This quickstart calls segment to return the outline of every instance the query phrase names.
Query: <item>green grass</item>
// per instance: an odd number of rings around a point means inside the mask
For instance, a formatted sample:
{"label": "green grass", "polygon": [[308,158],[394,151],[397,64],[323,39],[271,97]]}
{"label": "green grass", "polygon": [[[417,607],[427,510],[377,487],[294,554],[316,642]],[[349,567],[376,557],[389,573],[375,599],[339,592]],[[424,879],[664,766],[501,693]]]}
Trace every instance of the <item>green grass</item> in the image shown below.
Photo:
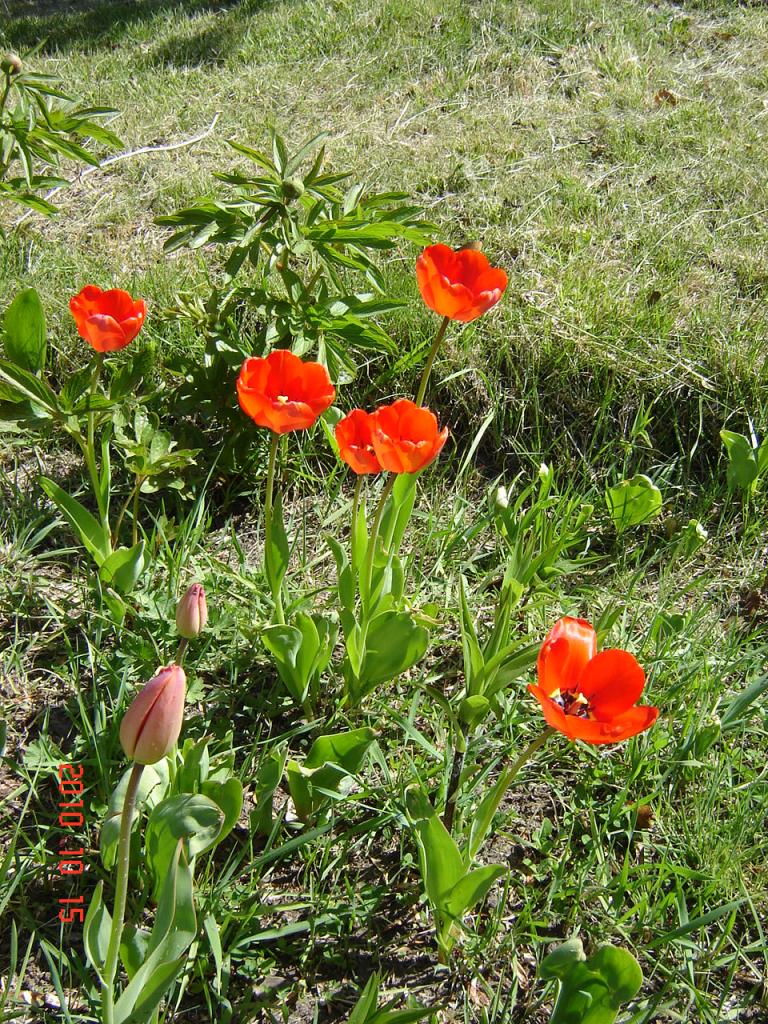
{"label": "green grass", "polygon": [[[387,992],[454,1008],[457,1021],[547,1021],[548,998],[534,973],[550,942],[580,930],[586,940],[621,942],[641,958],[647,982],[623,1021],[760,1021],[766,1012],[766,696],[740,724],[707,747],[701,736],[767,664],[765,496],[746,503],[727,489],[719,429],[768,430],[766,168],[768,22],[761,4],[559,0],[448,5],[427,0],[269,0],[55,4],[1,0],[0,43],[22,52],[43,42],[33,65],[61,76],[74,94],[121,110],[113,125],[128,149],[180,142],[218,124],[199,145],[132,157],[84,178],[58,197],[62,213],[51,222],[32,216],[0,241],[0,295],[33,284],[44,297],[59,384],[85,361],[65,301],[89,280],[146,295],[151,313],[139,343],[155,345],[157,382],[177,356],[202,348],[192,329],[162,315],[180,291],[204,290],[212,254],[162,256],[165,233],[153,219],[219,187],[211,173],[237,165],[226,138],[263,146],[272,125],[294,145],[319,129],[329,131],[329,162],[375,188],[407,190],[452,245],[476,236],[511,279],[497,310],[462,330],[454,324],[436,365],[428,400],[453,431],[452,451],[426,473],[406,545],[412,594],[442,609],[426,663],[365,710],[381,736],[353,799],[336,809],[331,828],[270,859],[246,818],[198,874],[201,905],[218,921],[225,958],[219,986],[206,938],[190,963],[177,1021],[239,1020],[345,1019],[355,994],[377,968]],[[238,771],[249,793],[260,763],[281,736],[298,752],[307,747],[301,720],[287,708],[259,638],[268,607],[261,573],[263,446],[255,431],[252,476],[203,482],[220,436],[203,455],[201,482],[185,502],[150,502],[153,563],[125,627],[116,630],[94,595],[90,567],[34,485],[39,466],[76,486],[80,470],[64,443],[9,435],[0,460],[0,705],[9,730],[0,784],[3,856],[15,834],[15,863],[0,881],[3,949],[18,932],[19,961],[32,939],[25,987],[51,992],[52,961],[78,1021],[90,990],[78,926],[61,932],[55,916],[62,883],[54,874],[56,796],[51,770],[64,757],[85,764],[89,781],[90,873],[72,890],[90,892],[99,876],[98,823],[123,766],[116,728],[129,691],[173,653],[173,596],[193,577],[206,583],[213,624],[194,650],[188,735],[234,736]],[[551,742],[520,776],[481,860],[510,863],[509,883],[496,885],[449,971],[438,970],[411,840],[402,820],[402,793],[417,772],[442,799],[450,770],[449,732],[435,691],[451,692],[461,678],[457,578],[467,574],[477,615],[488,624],[505,555],[484,518],[492,482],[530,481],[542,460],[553,466],[561,492],[595,504],[587,557],[529,601],[516,623],[519,636],[536,642],[559,614],[616,615],[606,643],[631,649],[649,672],[648,700],[662,708],[655,730],[607,753]],[[322,534],[345,526],[349,496],[317,432],[291,446],[290,530],[302,537],[292,578],[326,598],[335,573]],[[414,391],[420,356],[437,325],[418,300],[412,269],[416,252],[404,246],[386,263],[388,285],[409,305],[385,320],[402,353],[397,370],[380,361],[339,402]],[[505,695],[503,713],[471,751],[462,812],[541,723],[524,686],[530,673]],[[603,486],[640,471],[653,477],[665,493],[664,519],[616,538],[604,512]],[[675,555],[674,527],[700,518],[711,539],[692,559]],[[636,808],[648,804],[653,822],[641,829]],[[20,216],[0,209],[7,229]],[[474,459],[456,474],[475,439]],[[678,101],[653,100],[665,88]]]}

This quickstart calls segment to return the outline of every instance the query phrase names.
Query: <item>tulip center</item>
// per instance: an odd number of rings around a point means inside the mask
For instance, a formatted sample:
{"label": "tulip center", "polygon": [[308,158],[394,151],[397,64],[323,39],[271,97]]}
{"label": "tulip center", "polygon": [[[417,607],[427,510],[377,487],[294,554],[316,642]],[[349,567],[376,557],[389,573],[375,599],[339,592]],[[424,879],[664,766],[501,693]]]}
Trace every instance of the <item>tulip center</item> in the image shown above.
{"label": "tulip center", "polygon": [[276,400],[278,404],[283,405],[288,404],[289,400],[288,396],[280,394],[282,395],[278,395]]}
{"label": "tulip center", "polygon": [[582,693],[575,691],[562,691],[558,690],[550,695],[551,699],[560,706],[566,715],[570,715],[581,718],[588,719],[592,718],[592,710],[589,701]]}

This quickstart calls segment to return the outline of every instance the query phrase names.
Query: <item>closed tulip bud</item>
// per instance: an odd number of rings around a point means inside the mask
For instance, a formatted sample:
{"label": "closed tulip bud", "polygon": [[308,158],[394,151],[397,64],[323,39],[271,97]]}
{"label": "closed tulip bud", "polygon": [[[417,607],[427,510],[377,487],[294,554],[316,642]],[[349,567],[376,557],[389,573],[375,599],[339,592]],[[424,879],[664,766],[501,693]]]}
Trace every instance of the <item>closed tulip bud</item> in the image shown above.
{"label": "closed tulip bud", "polygon": [[208,616],[207,606],[204,588],[201,584],[195,583],[190,586],[178,604],[176,614],[176,623],[179,634],[186,639],[193,639],[203,630],[207,622]]}
{"label": "closed tulip bud", "polygon": [[10,76],[18,74],[22,71],[23,65],[21,59],[14,53],[6,53],[0,61],[0,68],[6,75]]}
{"label": "closed tulip bud", "polygon": [[509,505],[509,497],[507,489],[505,486],[499,486],[496,492],[495,499],[495,503],[498,508],[506,509]]}
{"label": "closed tulip bud", "polygon": [[183,720],[186,679],[185,673],[180,666],[173,664],[159,670],[137,695],[125,714],[120,727],[120,741],[127,756],[136,762],[147,765],[156,763],[168,754],[178,740]]}

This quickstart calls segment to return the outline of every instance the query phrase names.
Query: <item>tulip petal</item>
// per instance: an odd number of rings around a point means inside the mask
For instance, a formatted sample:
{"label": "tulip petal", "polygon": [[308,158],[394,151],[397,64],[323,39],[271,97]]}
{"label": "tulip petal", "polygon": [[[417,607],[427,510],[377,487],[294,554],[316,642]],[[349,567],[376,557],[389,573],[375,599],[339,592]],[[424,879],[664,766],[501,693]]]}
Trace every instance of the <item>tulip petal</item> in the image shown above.
{"label": "tulip petal", "polygon": [[604,650],[593,657],[584,668],[577,688],[588,700],[595,718],[605,722],[613,719],[635,705],[642,693],[645,677],[643,669],[629,652],[622,650]]}
{"label": "tulip petal", "polygon": [[598,745],[621,742],[645,730],[654,724],[658,715],[658,709],[650,706],[636,706],[608,721],[581,718],[567,714],[569,733],[572,739],[577,739],[590,744]]}
{"label": "tulip petal", "polygon": [[586,665],[596,655],[597,639],[594,628],[584,620],[566,616],[560,619],[552,628],[545,639],[540,650],[537,663],[538,683],[547,696],[557,690],[572,690],[576,688]]}
{"label": "tulip petal", "polygon": [[106,352],[120,350],[129,343],[121,326],[112,316],[100,313],[89,316],[85,322],[85,338],[97,352]]}
{"label": "tulip petal", "polygon": [[569,721],[572,716],[567,716],[561,707],[554,702],[540,687],[530,684],[528,687],[529,691],[537,698],[541,706],[544,717],[548,725],[572,739],[573,737],[570,730]]}

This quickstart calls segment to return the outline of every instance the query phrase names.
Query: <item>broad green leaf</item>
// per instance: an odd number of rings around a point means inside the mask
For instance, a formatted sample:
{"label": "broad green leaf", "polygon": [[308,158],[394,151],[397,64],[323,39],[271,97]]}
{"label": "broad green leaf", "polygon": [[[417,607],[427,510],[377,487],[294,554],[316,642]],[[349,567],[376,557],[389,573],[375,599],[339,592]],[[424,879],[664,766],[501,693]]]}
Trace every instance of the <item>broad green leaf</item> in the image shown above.
{"label": "broad green leaf", "polygon": [[252,827],[262,835],[269,835],[272,829],[273,819],[273,797],[284,773],[287,756],[287,743],[283,742],[273,747],[265,759],[260,763],[254,784],[253,801],[254,806],[250,816]]}
{"label": "broad green leaf", "polygon": [[[118,844],[121,818],[128,784],[133,769],[128,767],[110,796],[108,811],[101,828],[99,841],[101,858],[105,869],[109,870],[114,866]],[[167,762],[163,760],[154,765],[145,766],[140,779],[137,797],[137,809],[144,804],[153,806],[163,798],[168,786],[168,775]],[[137,810],[132,823],[133,828],[139,815]]]}
{"label": "broad green leaf", "polygon": [[106,960],[112,924],[112,918],[103,901],[103,882],[99,881],[93,894],[85,919],[83,929],[83,943],[88,960],[103,983],[103,971]]}
{"label": "broad green leaf", "polygon": [[154,880],[155,894],[159,893],[168,872],[178,840],[184,840],[186,853],[190,860],[214,845],[222,829],[225,813],[209,798],[201,794],[182,794],[166,798],[154,807],[148,818],[145,837],[146,862]]}
{"label": "broad green leaf", "polygon": [[289,694],[297,705],[301,705],[307,697],[310,681],[304,672],[305,664],[316,655],[319,642],[316,632],[313,639],[310,633],[306,638],[298,626],[281,624],[266,627],[262,633],[262,640],[265,646],[274,657],[278,673]]}
{"label": "broad green leaf", "polygon": [[421,871],[427,895],[433,907],[444,913],[452,890],[465,874],[465,865],[456,843],[445,827],[429,800],[418,786],[414,785],[406,790],[406,809],[416,835],[420,858]]}
{"label": "broad green leaf", "polygon": [[466,579],[462,574],[459,581],[460,597],[460,616],[459,623],[461,632],[466,692],[469,696],[482,693],[482,685],[478,685],[476,680],[483,667],[484,661],[484,656],[480,647],[468,601]]}
{"label": "broad green leaf", "polygon": [[364,694],[382,682],[392,681],[422,658],[428,646],[429,632],[422,626],[417,624],[408,612],[389,611],[375,617],[369,626],[365,641],[365,651],[359,673],[360,690]]}
{"label": "broad green leaf", "polygon": [[265,562],[265,566],[267,581],[273,594],[279,589],[288,567],[290,554],[288,540],[285,529],[283,516],[281,495],[278,493],[275,497],[272,518],[271,541]]}
{"label": "broad green leaf", "polygon": [[60,417],[60,412],[56,395],[45,381],[37,377],[32,373],[10,361],[0,359],[0,385],[3,385],[0,398],[5,401],[28,401],[50,418]]}
{"label": "broad green leaf", "polygon": [[4,321],[5,334],[4,339],[5,352],[9,360],[25,370],[36,373],[44,369],[46,358],[46,326],[44,310],[37,291],[33,288],[20,291],[6,311]]}
{"label": "broad green leaf", "polygon": [[506,873],[508,869],[501,865],[487,865],[471,871],[458,881],[445,899],[441,909],[448,915],[460,920],[469,910],[483,899],[495,881]]}
{"label": "broad green leaf", "polygon": [[120,958],[130,981],[147,959],[151,933],[148,929],[136,927],[128,923],[121,938],[120,949]]}
{"label": "broad green leaf", "polygon": [[120,547],[107,557],[101,565],[99,571],[99,575],[103,582],[113,587],[121,594],[127,594],[131,592],[143,572],[145,563],[144,556],[144,540],[130,548]]}
{"label": "broad green leaf", "polygon": [[709,539],[708,532],[698,520],[690,519],[686,526],[681,530],[678,542],[678,551],[682,554],[689,557],[696,553]]}
{"label": "broad green leaf", "polygon": [[288,784],[300,820],[306,821],[320,810],[330,798],[346,796],[354,775],[360,770],[370,747],[377,735],[373,729],[365,727],[343,733],[319,736],[314,742],[303,765],[294,760],[289,761],[286,768]]}
{"label": "broad green leaf", "polygon": [[540,973],[543,979],[558,979],[560,989],[550,1024],[612,1024],[622,1004],[633,998],[641,989],[643,977],[638,963],[628,951],[609,945],[601,945],[594,955],[587,960],[580,939],[572,939],[558,947],[541,962]]}
{"label": "broad green leaf", "polygon": [[478,694],[464,698],[459,707],[459,720],[470,729],[474,729],[486,716],[490,708],[490,703],[486,697]]}
{"label": "broad green leaf", "polygon": [[759,474],[759,469],[757,453],[746,436],[727,430],[721,430],[720,435],[727,451],[729,462],[727,472],[727,479],[730,487],[745,490],[751,490]]}
{"label": "broad green leaf", "polygon": [[101,526],[94,516],[79,502],[68,494],[51,479],[40,476],[40,485],[49,498],[53,501],[74,532],[77,538],[100,566],[107,560],[111,552],[111,541],[108,530]]}
{"label": "broad green leaf", "polygon": [[659,515],[662,508],[662,493],[649,477],[642,474],[637,474],[631,478],[622,481],[606,491],[606,504],[616,530],[620,532],[629,527],[646,523]]}
{"label": "broad green leaf", "polygon": [[178,839],[164,878],[155,920],[147,945],[147,956],[122,993],[115,1007],[115,1024],[150,1024],[157,1008],[184,964],[187,950],[195,937],[197,930],[193,899],[192,873],[183,852],[184,840]]}
{"label": "broad green leaf", "polygon": [[388,553],[397,553],[401,544],[415,503],[418,474],[403,473],[398,475],[382,517],[379,535],[382,540],[384,549]]}
{"label": "broad green leaf", "polygon": [[243,804],[243,787],[239,779],[232,777],[223,782],[213,781],[207,781],[202,784],[201,792],[220,808],[224,816],[223,822],[219,833],[215,840],[216,844],[220,843],[230,832],[239,819]]}
{"label": "broad green leaf", "polygon": [[304,768],[314,770],[332,762],[339,765],[350,774],[354,774],[361,767],[369,746],[376,737],[375,731],[367,726],[346,732],[319,736],[312,745],[304,763]]}

